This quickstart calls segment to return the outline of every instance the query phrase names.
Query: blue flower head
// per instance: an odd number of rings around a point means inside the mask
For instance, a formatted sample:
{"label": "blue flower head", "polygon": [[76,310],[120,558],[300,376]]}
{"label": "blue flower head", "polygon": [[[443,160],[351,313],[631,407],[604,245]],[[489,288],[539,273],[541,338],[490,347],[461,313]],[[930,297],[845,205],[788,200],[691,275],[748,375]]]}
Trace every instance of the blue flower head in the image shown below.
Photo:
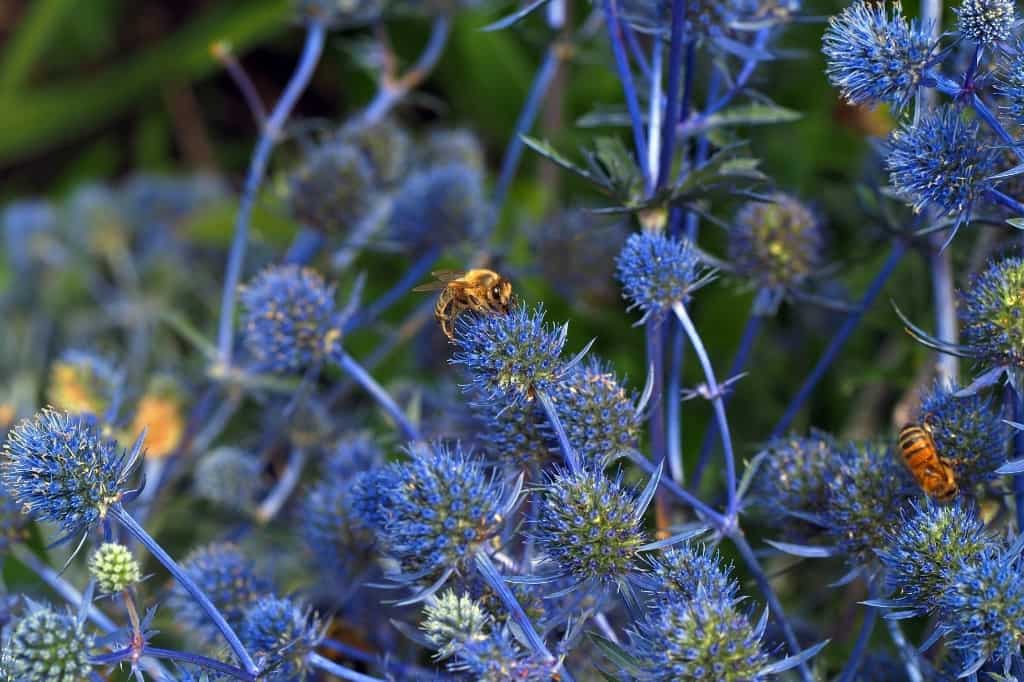
{"label": "blue flower head", "polygon": [[985,532],[984,524],[973,511],[962,505],[940,506],[930,501],[904,509],[902,522],[890,528],[886,548],[877,553],[886,570],[886,581],[896,596],[906,600],[908,608],[923,614],[934,610],[948,588],[949,571],[964,562],[970,562],[979,554],[996,546],[995,539]]}
{"label": "blue flower head", "polygon": [[690,243],[655,233],[638,233],[630,236],[617,259],[617,275],[622,286],[624,298],[630,302],[630,309],[637,308],[643,313],[642,322],[652,317],[656,319],[663,317],[673,304],[684,301],[697,289],[708,281],[707,273],[700,264],[698,254]]}
{"label": "blue flower head", "polygon": [[351,505],[353,521],[376,534],[382,532],[388,521],[389,495],[392,491],[388,488],[392,482],[392,473],[388,466],[377,466],[358,474],[353,478],[351,492]]}
{"label": "blue flower head", "polygon": [[649,559],[649,570],[644,574],[646,589],[655,605],[662,605],[674,601],[691,601],[699,598],[717,600],[730,601],[737,597],[739,586],[731,574],[731,566],[723,565],[717,551],[705,545],[694,543],[685,543]]}
{"label": "blue flower head", "polygon": [[488,636],[465,640],[454,652],[453,658],[448,667],[454,672],[464,673],[470,679],[480,682],[506,682],[510,680],[552,680],[560,663],[556,660],[548,661],[524,651],[508,628],[502,628],[491,632]]}
{"label": "blue flower head", "polygon": [[774,524],[778,523],[790,527],[794,526],[792,518],[788,518],[789,512],[799,512],[805,514],[821,514],[827,506],[829,481],[832,469],[837,463],[836,445],[827,434],[812,431],[810,435],[805,437],[793,435],[773,439],[764,448],[765,459],[761,463],[755,479],[755,494],[758,501],[769,512],[766,520]]}
{"label": "blue flower head", "polygon": [[972,277],[967,287],[960,292],[960,303],[959,310],[962,323],[963,344],[971,356],[977,358],[987,367],[1007,365],[1015,367],[1024,367],[1024,259],[1017,257],[1008,257],[990,261],[985,268]]}
{"label": "blue flower head", "polygon": [[412,141],[408,132],[393,120],[386,118],[372,123],[359,123],[355,125],[345,125],[339,133],[338,138],[358,148],[365,157],[372,168],[375,180],[382,185],[391,185],[403,176],[412,160]]}
{"label": "blue flower head", "polygon": [[[399,562],[403,577],[435,577],[461,566],[498,533],[501,525],[515,500],[514,496],[508,497],[501,482],[488,472],[480,458],[464,451],[459,445],[451,447],[439,443],[411,449],[411,460],[390,464],[376,486],[381,508],[370,517],[383,517],[383,526],[378,528],[378,539],[384,552]],[[356,505],[357,510],[365,501]]]}
{"label": "blue flower head", "polygon": [[535,401],[525,401],[510,405],[494,401],[480,400],[473,403],[474,412],[482,427],[482,432],[479,441],[480,446],[494,462],[528,469],[534,464],[543,465],[553,460],[552,439],[553,435],[542,407]]}
{"label": "blue flower head", "polygon": [[641,671],[640,679],[663,680],[691,680],[695,682],[720,682],[724,680],[759,682],[770,677],[762,672],[770,662],[762,644],[762,632],[753,626],[746,614],[740,611],[734,598],[720,595],[714,596],[699,592],[694,599],[672,597],[634,626],[630,634],[629,651],[637,661]]}
{"label": "blue flower head", "polygon": [[288,203],[292,214],[304,225],[331,234],[344,234],[355,228],[368,213],[372,204],[374,189],[374,170],[360,149],[343,141],[330,140],[311,151],[289,177]]}
{"label": "blue flower head", "polygon": [[28,515],[39,520],[57,524],[69,535],[85,531],[95,526],[120,499],[133,462],[120,453],[116,441],[106,437],[94,417],[67,414],[45,408],[33,417],[19,422],[8,435],[0,465],[0,481]]}
{"label": "blue flower head", "polygon": [[260,677],[270,682],[299,682],[306,680],[310,671],[308,657],[323,638],[323,627],[319,619],[307,609],[290,599],[268,596],[252,604],[246,612],[240,632],[240,638],[247,649],[255,658],[262,660],[264,673]]}
{"label": "blue flower head", "polygon": [[1006,40],[1010,35],[1015,19],[1015,8],[1012,0],[962,0],[960,6],[954,9],[958,19],[958,30],[961,36],[966,39],[982,45],[991,45]]}
{"label": "blue flower head", "polygon": [[182,177],[164,176],[148,174],[138,174],[127,180],[119,190],[119,199],[127,221],[133,226],[169,231],[201,210],[208,209],[230,199],[230,193],[225,183],[217,176],[210,174],[196,174]]}
{"label": "blue flower head", "polygon": [[424,610],[424,619],[420,626],[427,638],[434,646],[440,659],[448,657],[465,643],[486,638],[491,625],[489,616],[479,603],[466,593],[459,594],[453,590],[447,590],[439,595],[428,598]]}
{"label": "blue flower head", "polygon": [[3,647],[4,667],[11,680],[22,682],[75,682],[89,678],[93,671],[90,658],[94,644],[94,636],[85,629],[83,623],[70,613],[58,611],[48,606],[30,604],[30,611],[16,623]]}
{"label": "blue flower head", "polygon": [[[274,588],[271,581],[258,573],[253,562],[245,556],[237,546],[227,543],[214,543],[192,551],[182,563],[183,570],[202,590],[224,616],[226,621],[235,629],[242,625],[245,613],[249,606]],[[216,639],[218,633],[206,614],[179,584],[175,583],[167,604],[176,617],[177,622],[200,639]]]}
{"label": "blue flower head", "polygon": [[257,456],[241,448],[233,446],[220,446],[204,455],[198,462],[194,471],[193,484],[196,495],[226,509],[241,512],[249,511],[255,503],[261,486],[262,464]]}
{"label": "blue flower head", "polygon": [[430,131],[417,147],[418,162],[424,166],[442,167],[451,164],[457,164],[483,172],[486,166],[484,151],[480,141],[472,131],[467,129],[441,129]]}
{"label": "blue flower head", "polygon": [[936,383],[930,391],[922,397],[919,421],[928,425],[940,456],[952,464],[960,489],[966,490],[997,477],[995,470],[1005,462],[1009,430],[989,398],[976,394],[964,397],[956,397],[956,388]]}
{"label": "blue flower head", "polygon": [[1001,666],[1011,654],[1019,653],[1024,637],[1024,582],[1020,578],[1022,568],[1019,559],[1009,559],[993,549],[961,562],[950,570],[946,579],[947,587],[937,599],[937,611],[940,615],[940,628],[949,647],[963,658],[967,668],[976,670],[989,658]]}
{"label": "blue flower head", "polygon": [[993,173],[998,160],[998,151],[986,144],[976,121],[966,121],[958,108],[952,105],[946,105],[924,113],[917,123],[905,122],[890,134],[889,152],[885,162],[893,187],[906,197],[916,212],[930,206],[943,214],[955,216],[959,221],[968,218],[974,205],[983,198],[990,185],[989,176]]}
{"label": "blue flower head", "polygon": [[480,171],[461,163],[450,163],[414,173],[406,179],[395,198],[391,218],[391,229],[395,239],[415,249],[449,246],[481,238],[487,223],[487,208]]}
{"label": "blue flower head", "polygon": [[268,371],[284,373],[302,371],[337,348],[341,337],[335,326],[335,308],[334,291],[315,270],[290,265],[267,268],[242,289],[241,300],[245,310],[243,325],[246,346],[260,367]]}
{"label": "blue flower head", "polygon": [[906,105],[922,82],[928,64],[934,53],[934,44],[926,27],[920,26],[916,20],[909,22],[903,15],[901,6],[897,1],[891,11],[884,2],[871,2],[858,0],[831,19],[823,37],[823,49],[827,62],[826,72],[832,85],[840,90],[843,97],[851,104],[866,104],[887,103],[899,109]]}
{"label": "blue flower head", "polygon": [[743,204],[736,215],[729,239],[729,257],[738,272],[764,287],[787,289],[798,285],[813,273],[821,258],[822,239],[818,219],[810,209],[797,199],[781,192],[771,195],[770,201],[749,201]]}
{"label": "blue flower head", "polygon": [[640,549],[648,541],[642,522],[646,506],[637,495],[623,486],[621,477],[610,478],[599,471],[586,469],[576,473],[560,469],[553,474],[542,490],[538,515],[531,532],[538,546],[563,573],[580,580],[620,581],[636,569]]}
{"label": "blue flower head", "polygon": [[1024,125],[1024,40],[1016,39],[1012,50],[1006,50],[1003,54],[1005,62],[1000,64],[999,73],[996,89],[1001,96],[1000,106],[1003,113],[1016,125]]}
{"label": "blue flower head", "polygon": [[503,405],[520,403],[532,397],[535,391],[549,391],[565,372],[565,365],[560,356],[566,340],[567,326],[555,327],[545,322],[543,308],[539,306],[531,312],[523,306],[516,306],[505,315],[460,315],[455,324],[455,338],[456,348],[450,363],[465,366],[470,375],[470,389],[484,401],[495,401]]}
{"label": "blue flower head", "polygon": [[884,547],[892,528],[900,523],[900,512],[908,503],[908,497],[913,485],[905,468],[899,460],[899,455],[887,447],[871,444],[865,446],[849,445],[828,483],[828,502],[823,517],[828,532],[840,550],[854,562],[867,562],[873,558],[872,549]]}

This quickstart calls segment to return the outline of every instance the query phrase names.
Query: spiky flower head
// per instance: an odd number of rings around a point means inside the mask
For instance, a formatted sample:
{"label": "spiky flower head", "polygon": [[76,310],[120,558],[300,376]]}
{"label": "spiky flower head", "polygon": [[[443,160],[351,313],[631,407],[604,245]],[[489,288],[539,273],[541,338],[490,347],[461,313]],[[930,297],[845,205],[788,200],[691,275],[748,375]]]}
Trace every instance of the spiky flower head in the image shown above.
{"label": "spiky flower head", "polygon": [[315,270],[290,265],[267,268],[242,289],[241,301],[245,309],[243,326],[246,346],[262,369],[280,373],[301,371],[336,349],[342,336],[335,326],[335,310],[334,291]]}
{"label": "spiky flower head", "polygon": [[0,464],[0,480],[15,500],[22,505],[27,514],[39,520],[56,523],[69,535],[91,529],[120,498],[134,461],[121,454],[115,441],[104,436],[101,428],[93,416],[71,415],[46,408],[31,418],[23,420],[12,429],[4,445],[3,460]]}
{"label": "spiky flower head", "polygon": [[482,400],[498,402],[503,405],[520,403],[532,397],[535,391],[549,391],[565,372],[565,364],[560,357],[567,336],[567,325],[556,327],[545,322],[544,309],[539,306],[531,312],[524,306],[516,306],[505,315],[475,315],[465,314],[459,317],[455,326],[456,349],[450,363],[464,366],[469,372],[471,380],[470,387]]}
{"label": "spiky flower head", "polygon": [[289,177],[288,204],[291,212],[302,224],[329,234],[348,233],[367,215],[372,204],[374,185],[373,169],[361,150],[345,141],[331,140],[311,150]]}
{"label": "spiky flower head", "polygon": [[73,414],[84,414],[103,415],[115,392],[119,375],[107,361],[95,354],[76,350],[70,350],[64,352],[58,360],[53,363],[47,388],[47,400],[54,408]]}
{"label": "spiky flower head", "polygon": [[227,509],[242,512],[250,510],[254,504],[261,486],[262,467],[259,458],[243,449],[233,446],[222,446],[212,450],[200,458],[194,471],[193,484],[196,495]]}
{"label": "spiky flower head", "polygon": [[1024,317],[1021,313],[1024,305],[1024,259],[1017,256],[991,260],[985,268],[973,276],[968,286],[960,292],[960,316],[963,323],[963,342],[970,354],[989,367],[1008,365],[1018,368],[1024,367]]}
{"label": "spiky flower head", "polygon": [[682,241],[660,234],[644,232],[631,235],[617,258],[617,277],[622,285],[623,297],[630,302],[630,309],[637,308],[643,313],[642,321],[652,317],[659,320],[675,303],[684,301],[698,288],[708,281],[707,273],[700,264],[698,255],[689,241]]}
{"label": "spiky flower head", "polygon": [[174,379],[166,376],[155,376],[149,383],[146,391],[138,400],[135,415],[127,432],[122,438],[122,442],[130,443],[134,435],[146,431],[146,453],[148,458],[155,459],[164,458],[177,451],[185,432],[184,398],[182,389]]}
{"label": "spiky flower head", "polygon": [[104,543],[89,557],[88,566],[90,574],[95,580],[100,591],[104,594],[112,594],[119,593],[142,580],[141,570],[138,562],[129,549],[124,545],[117,543]]}
{"label": "spiky flower head", "polygon": [[730,601],[737,596],[739,586],[731,574],[731,566],[723,565],[717,550],[702,544],[686,543],[672,548],[649,559],[649,569],[645,574],[646,590],[656,605],[677,601],[688,601],[700,598]]}
{"label": "spiky flower head", "polygon": [[[836,445],[827,434],[813,431],[807,436],[790,435],[773,439],[763,448],[764,458],[760,464],[755,481],[755,494],[758,501],[770,512],[766,519],[773,523],[785,520],[789,512],[820,514],[826,507],[831,469],[836,463]],[[791,518],[783,523],[791,523]]]}
{"label": "spiky flower head", "polygon": [[1009,38],[1015,19],[1015,8],[1012,0],[962,0],[959,7],[954,9],[958,19],[958,28],[960,35],[966,39],[982,45],[992,45]]}
{"label": "spiky flower head", "polygon": [[636,566],[640,549],[648,541],[641,521],[648,503],[623,486],[620,476],[613,479],[598,471],[587,469],[576,473],[558,469],[543,488],[536,522],[530,531],[538,546],[562,572],[582,581],[591,579],[615,581],[625,578]]}
{"label": "spiky flower head", "polygon": [[630,634],[630,652],[638,661],[642,679],[666,681],[686,679],[696,682],[758,682],[769,677],[762,672],[770,662],[761,642],[762,633],[752,625],[748,617],[738,610],[734,599],[720,596],[716,598],[699,592],[695,599],[671,599],[638,623]]}
{"label": "spiky flower head", "polygon": [[480,447],[497,463],[528,468],[535,464],[542,465],[552,459],[552,433],[542,408],[536,401],[526,401],[511,405],[494,401],[480,400],[473,403],[474,412],[482,426],[484,435],[480,440]]}
{"label": "spiky flower head", "polygon": [[412,142],[407,131],[392,119],[383,119],[369,124],[363,123],[353,126],[346,125],[339,134],[340,139],[358,148],[363,154],[371,166],[376,181],[385,185],[390,185],[400,179],[405,173],[411,161],[412,149]]}
{"label": "spiky flower head", "polygon": [[899,523],[901,510],[908,504],[908,497],[913,489],[905,468],[899,460],[899,454],[884,446],[870,444],[863,446],[852,445],[848,446],[828,483],[828,505],[823,515],[827,530],[841,551],[855,562],[873,559],[872,548],[884,548],[893,527]]}
{"label": "spiky flower head", "polygon": [[996,89],[1001,96],[1000,107],[1003,113],[1016,125],[1024,125],[1024,40],[1019,38],[1014,41],[1013,49],[1004,51],[1004,61],[999,68],[999,79],[996,84]]}
{"label": "spiky flower head", "polygon": [[523,650],[509,628],[503,628],[493,632],[487,637],[465,641],[455,650],[453,660],[448,666],[452,671],[463,673],[470,679],[480,682],[506,682],[510,680],[545,681],[553,679],[560,664],[557,660],[547,660]]}
{"label": "spiky flower head", "polygon": [[353,521],[377,534],[383,531],[389,519],[388,502],[389,486],[393,480],[391,470],[386,466],[376,466],[353,477],[351,493],[351,505]]}
{"label": "spiky flower head", "polygon": [[[271,581],[257,572],[255,565],[237,546],[227,543],[213,543],[193,550],[182,563],[182,567],[187,576],[193,580],[224,616],[225,620],[234,628],[241,627],[247,609],[254,603],[273,589]],[[169,608],[174,612],[177,622],[189,632],[200,638],[216,638],[218,634],[205,612],[197,605],[195,600],[176,582],[168,601]]]}
{"label": "spiky flower head", "polygon": [[937,383],[923,398],[919,412],[919,421],[926,424],[930,430],[940,456],[952,464],[961,490],[996,478],[996,469],[1005,462],[1009,431],[998,411],[994,409],[990,398],[977,394],[961,397],[955,396],[956,388]]}
{"label": "spiky flower head", "polygon": [[940,627],[950,648],[963,657],[968,669],[976,670],[987,660],[991,659],[998,664],[1003,664],[1010,655],[1018,653],[1024,638],[1024,582],[1020,578],[1021,567],[1019,558],[1006,557],[995,551],[990,550],[964,561],[948,573],[947,587],[938,598],[937,611],[940,615]]}
{"label": "spiky flower head", "polygon": [[871,2],[858,0],[831,19],[823,37],[823,49],[827,62],[826,72],[833,87],[838,88],[846,101],[852,104],[868,104],[887,103],[899,109],[906,105],[921,83],[927,66],[934,53],[934,42],[927,27],[923,27],[915,20],[909,22],[903,15],[901,3],[895,2],[890,9],[885,2]]}
{"label": "spiky flower head", "polygon": [[16,623],[3,649],[6,657],[5,666],[12,679],[21,682],[79,682],[89,677],[93,670],[89,660],[94,644],[94,636],[86,631],[82,622],[67,612],[59,612],[47,606],[31,604],[29,612]]}
{"label": "spiky flower head", "polygon": [[26,536],[26,526],[28,519],[21,511],[21,507],[8,492],[0,479],[0,556],[4,555],[13,545],[24,540]]}
{"label": "spiky flower head", "polygon": [[514,500],[507,498],[501,482],[488,472],[480,457],[464,451],[460,445],[450,446],[436,442],[429,446],[410,449],[411,460],[390,464],[376,492],[384,496],[380,502],[385,521],[377,536],[385,553],[398,561],[404,575],[436,576],[460,566],[496,535]]}
{"label": "spiky flower head", "polygon": [[417,147],[419,163],[425,166],[434,166],[438,167],[455,163],[480,171],[484,171],[485,165],[484,151],[480,139],[469,129],[438,129],[429,132]]}
{"label": "spiky flower head", "polygon": [[777,288],[790,288],[799,284],[813,273],[820,260],[822,243],[818,219],[810,209],[796,198],[777,191],[770,197],[770,201],[749,201],[743,204],[736,215],[729,239],[729,256],[739,273],[751,278],[762,287]]}
{"label": "spiky flower head", "polygon": [[889,152],[885,162],[893,187],[908,199],[916,213],[930,206],[943,213],[965,220],[977,202],[983,198],[991,183],[989,179],[998,161],[998,152],[984,141],[978,122],[964,120],[958,107],[945,105],[924,113],[916,123],[905,122],[891,133],[889,140]]}
{"label": "spiky flower head", "polygon": [[478,170],[461,163],[449,163],[413,173],[403,183],[395,198],[391,218],[391,229],[395,240],[409,245],[411,249],[440,248],[480,238],[486,225],[487,205],[484,196],[481,174]]}
{"label": "spiky flower head", "polygon": [[996,547],[996,540],[985,532],[984,524],[973,511],[962,505],[940,506],[928,501],[920,505],[915,505],[903,511],[902,522],[889,529],[887,549],[877,551],[881,562],[886,568],[886,580],[897,596],[906,600],[908,608],[924,613],[933,611],[948,587],[949,572],[965,562],[970,562],[982,552]]}
{"label": "spiky flower head", "polygon": [[268,596],[252,604],[246,612],[240,635],[242,642],[255,657],[263,659],[266,679],[273,682],[300,682],[306,679],[310,671],[308,655],[313,652],[323,637],[323,627],[318,617],[307,608],[301,606],[290,599]]}
{"label": "spiky flower head", "polygon": [[467,642],[485,638],[490,628],[490,618],[478,602],[465,593],[460,594],[451,589],[428,599],[424,611],[424,619],[420,627],[436,648],[438,657],[447,658],[457,649]]}
{"label": "spiky flower head", "polygon": [[308,22],[315,21],[330,26],[358,26],[370,23],[380,16],[384,7],[382,0],[293,0],[296,15],[301,21]]}
{"label": "spiky flower head", "polygon": [[19,200],[6,205],[0,214],[0,223],[6,259],[16,272],[32,271],[41,261],[40,256],[44,251],[47,237],[55,234],[59,223],[59,215],[56,207],[46,200]]}

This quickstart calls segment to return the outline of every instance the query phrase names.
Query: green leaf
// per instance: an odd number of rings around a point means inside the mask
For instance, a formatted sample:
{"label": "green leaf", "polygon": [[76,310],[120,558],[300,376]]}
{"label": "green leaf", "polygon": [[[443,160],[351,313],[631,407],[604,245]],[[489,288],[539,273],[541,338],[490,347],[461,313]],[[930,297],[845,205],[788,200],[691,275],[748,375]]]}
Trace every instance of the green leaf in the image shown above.
{"label": "green leaf", "polygon": [[706,119],[705,128],[744,125],[765,125],[791,122],[801,119],[802,113],[770,103],[755,102],[731,107],[714,114]]}
{"label": "green leaf", "polygon": [[587,633],[588,637],[602,653],[605,657],[618,666],[626,673],[635,676],[639,675],[642,671],[638,660],[627,652],[619,645],[595,633]]}
{"label": "green leaf", "polygon": [[46,50],[60,26],[72,9],[81,9],[81,3],[74,0],[37,0],[27,5],[26,15],[20,22],[0,60],[0,92],[6,93],[16,89],[25,81]]}
{"label": "green leaf", "polygon": [[225,40],[239,49],[288,28],[289,4],[280,0],[252,0],[244,3],[232,3],[216,6],[166,40],[140,54],[127,56],[122,62],[87,80],[53,84],[28,92],[11,92],[0,95],[0,162],[7,163],[77,136],[104,123],[153,96],[162,82],[193,79],[221,68],[209,53],[209,45],[218,40]]}
{"label": "green leaf", "polygon": [[592,182],[603,186],[604,182],[589,170],[577,165],[559,152],[548,141],[543,141],[524,135],[521,138],[525,145],[537,153],[559,166]]}

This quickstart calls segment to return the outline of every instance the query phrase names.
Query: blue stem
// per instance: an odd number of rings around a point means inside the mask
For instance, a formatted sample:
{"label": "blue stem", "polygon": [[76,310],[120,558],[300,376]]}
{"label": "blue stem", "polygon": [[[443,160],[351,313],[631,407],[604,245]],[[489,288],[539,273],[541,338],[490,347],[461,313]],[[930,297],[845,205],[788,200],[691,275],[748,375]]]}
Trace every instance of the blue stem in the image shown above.
{"label": "blue stem", "polygon": [[518,169],[524,147],[522,136],[528,133],[534,125],[542,103],[558,70],[561,46],[554,44],[549,47],[536,74],[522,109],[517,120],[515,130],[506,148],[498,181],[492,201],[496,218],[505,201],[507,193]]}
{"label": "blue stem", "polygon": [[439,258],[441,251],[440,247],[432,247],[415,261],[398,282],[371,304],[345,322],[343,326],[343,332],[347,334],[374,322],[382,314],[404,296],[426,276]]}
{"label": "blue stem", "polygon": [[[726,379],[733,377],[744,371],[755,342],[760,330],[764,316],[751,311],[742,334],[739,346],[734,355]],[[698,490],[705,470],[711,455],[713,442],[719,433],[717,421],[712,420],[706,428],[700,448],[697,461],[690,486],[692,490]],[[731,393],[722,397],[723,403],[727,407]],[[673,399],[678,401],[678,396]]]}
{"label": "blue stem", "polygon": [[508,611],[511,618],[519,627],[528,644],[535,653],[550,661],[555,659],[540,636],[525,611],[500,574],[489,555],[483,552],[478,552],[475,557],[475,562],[482,579],[493,589]]}
{"label": "blue stem", "polygon": [[636,36],[636,32],[628,25],[624,25],[622,28],[626,43],[632,56],[643,74],[646,78],[650,78],[652,73],[651,66],[646,57]]}
{"label": "blue stem", "polygon": [[626,102],[630,117],[638,165],[643,171],[646,187],[650,188],[653,183],[644,161],[647,147],[645,139],[643,119],[639,105],[638,98],[628,58],[623,44],[620,25],[615,6],[615,0],[602,0],[602,6],[610,42],[619,79],[622,85]]}
{"label": "blue stem", "polygon": [[[680,117],[681,99],[680,95],[683,54],[683,35],[687,9],[687,0],[672,0],[668,79],[666,91],[667,109],[663,124],[662,141],[657,172],[656,188],[661,189],[667,181],[670,173],[675,149],[677,124]],[[687,68],[687,80],[690,80],[690,69]]]}
{"label": "blue stem", "polygon": [[577,473],[581,470],[581,466],[578,456],[569,440],[564,428],[557,413],[557,410],[552,399],[545,391],[537,390],[536,395],[543,408],[560,444],[565,461],[571,472]]}
{"label": "blue stem", "polygon": [[[719,111],[732,102],[736,95],[741,92],[762,60],[752,56],[745,61],[731,88],[719,98],[713,101],[701,116],[705,118]],[[762,29],[757,33],[753,42],[753,50],[758,51],[763,49],[767,43],[770,33],[769,29]]]}
{"label": "blue stem", "polygon": [[343,350],[336,353],[332,358],[342,370],[346,372],[370,394],[378,404],[395,422],[406,439],[412,441],[421,440],[418,430],[409,420],[401,409],[390,396],[356,360]]}
{"label": "blue stem", "polygon": [[321,643],[321,647],[341,655],[351,660],[371,665],[379,666],[396,675],[401,679],[409,677],[426,676],[432,679],[445,679],[433,671],[429,671],[393,660],[383,660],[378,656],[336,640],[325,638]]}
{"label": "blue stem", "polygon": [[647,367],[653,377],[651,397],[647,406],[648,414],[649,437],[652,461],[656,464],[660,464],[665,461],[667,449],[666,436],[664,386],[664,351],[663,347],[664,329],[660,320],[649,319],[645,327]]}
{"label": "blue stem", "polygon": [[[786,618],[783,608],[754,552],[740,530],[736,527],[728,536],[733,543],[758,584],[772,614],[775,618],[782,632],[783,636],[792,655],[798,655],[801,651],[800,645],[791,626]],[[800,674],[804,682],[815,682],[813,677],[805,662],[802,662],[799,667]]]}
{"label": "blue stem", "polygon": [[267,170],[271,153],[294,106],[310,80],[322,53],[326,32],[323,24],[314,20],[308,27],[305,45],[297,68],[284,92],[262,130],[251,160],[235,224],[234,235],[227,262],[219,321],[218,342],[218,362],[225,369],[232,364],[234,315],[236,295],[241,277],[252,213],[257,195]]}
{"label": "blue stem", "polygon": [[[1013,487],[1016,511],[1018,533],[1023,532],[1024,526],[1024,474],[1018,474],[1013,477]],[[1014,422],[1021,423],[1024,419],[1024,399],[1008,381],[1007,385],[1006,398],[1010,403]],[[1014,459],[1024,458],[1024,431],[1014,429],[1013,439]]]}
{"label": "blue stem", "polygon": [[[928,255],[936,319],[936,335],[938,339],[953,345],[958,344],[959,334],[956,309],[952,256],[950,251],[942,249],[946,237],[941,233],[934,233],[930,239],[932,248]],[[940,379],[949,386],[955,384],[959,377],[959,359],[955,354],[937,353],[937,368]]]}
{"label": "blue stem", "polygon": [[320,655],[314,652],[308,655],[307,661],[313,666],[329,674],[344,680],[349,680],[355,682],[388,682],[383,679],[362,674],[339,665]]}
{"label": "blue stem", "polygon": [[198,586],[146,531],[143,527],[139,525],[125,509],[118,504],[109,509],[109,515],[116,519],[134,537],[147,548],[189,594],[214,623],[245,670],[253,675],[259,674],[258,668],[232,628],[225,620],[221,613]]}
{"label": "blue stem", "polygon": [[[854,682],[857,678],[857,674],[860,668],[876,624],[878,615],[878,609],[873,607],[866,607],[857,639],[851,652],[836,682]],[[873,585],[869,585],[869,595],[871,599],[875,597]]]}
{"label": "blue stem", "polygon": [[683,304],[677,303],[672,307],[698,358],[703,370],[708,388],[711,392],[711,401],[722,439],[725,461],[726,480],[728,505],[726,515],[727,520],[734,523],[737,512],[736,479],[735,461],[731,437],[720,387],[715,375],[704,345]]}
{"label": "blue stem", "polygon": [[[681,487],[669,478],[662,476],[658,484],[684,503],[691,507],[705,520],[720,531],[728,527],[727,519],[689,492]],[[640,452],[632,452],[629,459],[649,474],[653,474],[658,467]]]}
{"label": "blue stem", "polygon": [[977,93],[972,93],[970,102],[973,109],[977,113],[1005,144],[1010,147],[1019,160],[1024,161],[1024,153],[1019,144],[1002,125],[996,116],[991,112]]}
{"label": "blue stem", "polygon": [[283,259],[284,264],[306,265],[313,260],[325,242],[323,232],[307,227],[301,227],[289,247]]}
{"label": "blue stem", "polygon": [[1024,216],[1024,204],[993,188],[988,188],[987,191],[988,196],[994,201],[1015,212],[1019,215]]}
{"label": "blue stem", "polygon": [[256,676],[234,666],[197,654],[155,647],[146,645],[143,649],[143,654],[155,657],[193,665],[216,671],[241,680],[250,681],[256,680]]}
{"label": "blue stem", "polygon": [[685,483],[685,472],[683,463],[682,450],[681,399],[682,366],[685,336],[682,331],[678,322],[674,318],[669,321],[671,325],[670,342],[670,367],[667,385],[668,400],[666,401],[667,413],[667,457],[672,479],[677,483],[681,485]]}
{"label": "blue stem", "polygon": [[880,271],[876,274],[869,287],[856,308],[849,312],[845,320],[831,340],[823,354],[786,409],[783,415],[772,429],[770,437],[779,437],[789,428],[796,415],[833,362],[867,311],[881,292],[887,280],[904,255],[906,247],[903,242],[897,241],[892,244],[889,254]]}

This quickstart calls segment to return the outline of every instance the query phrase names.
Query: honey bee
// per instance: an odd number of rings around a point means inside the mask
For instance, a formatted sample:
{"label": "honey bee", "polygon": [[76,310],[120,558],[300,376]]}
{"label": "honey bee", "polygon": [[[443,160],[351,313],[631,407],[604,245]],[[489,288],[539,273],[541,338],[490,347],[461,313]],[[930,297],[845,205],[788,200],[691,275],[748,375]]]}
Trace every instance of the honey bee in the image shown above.
{"label": "honey bee", "polygon": [[512,287],[511,282],[497,273],[489,269],[477,268],[465,272],[455,271],[436,271],[432,273],[437,281],[416,287],[414,291],[441,291],[435,306],[435,317],[450,342],[454,342],[454,324],[459,315],[467,311],[489,314],[504,314],[508,312],[512,299]]}
{"label": "honey bee", "polygon": [[949,502],[958,492],[958,485],[952,463],[940,456],[933,437],[931,428],[926,419],[922,424],[908,424],[900,430],[898,438],[899,446],[905,463],[918,484],[927,495],[941,502]]}

